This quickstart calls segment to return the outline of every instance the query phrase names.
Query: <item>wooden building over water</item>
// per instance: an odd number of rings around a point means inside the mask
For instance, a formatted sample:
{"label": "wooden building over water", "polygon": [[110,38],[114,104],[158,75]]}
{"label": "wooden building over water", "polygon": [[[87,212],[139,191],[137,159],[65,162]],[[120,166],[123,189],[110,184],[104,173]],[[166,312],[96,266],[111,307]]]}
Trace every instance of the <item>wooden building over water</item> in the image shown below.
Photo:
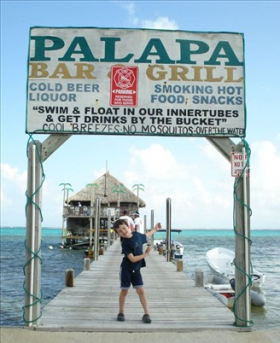
{"label": "wooden building over water", "polygon": [[[108,172],[107,172],[93,182],[86,185],[82,190],[65,200],[63,211],[63,238],[65,247],[81,247],[89,241],[90,232],[95,229],[98,220],[101,235],[107,236],[108,227],[111,228],[111,220],[115,220],[122,214],[125,209],[131,217],[134,211],[146,206],[145,202],[129,189],[120,181],[114,177]],[[97,200],[100,208],[96,208]]]}

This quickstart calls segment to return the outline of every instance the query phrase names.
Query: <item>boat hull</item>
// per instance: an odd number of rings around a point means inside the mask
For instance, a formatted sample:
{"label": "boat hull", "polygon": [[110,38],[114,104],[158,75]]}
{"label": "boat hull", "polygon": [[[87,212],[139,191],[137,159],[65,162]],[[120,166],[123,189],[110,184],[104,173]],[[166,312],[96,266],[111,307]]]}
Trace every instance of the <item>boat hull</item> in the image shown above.
{"label": "boat hull", "polygon": [[[234,266],[235,253],[228,249],[218,247],[208,251],[206,254],[206,259],[209,267],[213,273],[220,277],[225,278],[229,280],[235,278],[235,264]],[[262,273],[254,269],[251,274],[253,288],[260,288],[264,284],[265,280],[265,275]]]}
{"label": "boat hull", "polygon": [[[228,307],[231,308],[234,306],[235,292],[231,285],[226,278],[222,278],[215,275],[208,275],[206,278],[205,288],[212,294],[221,302]],[[261,288],[257,289],[251,289],[250,291],[251,305],[257,307],[261,307],[265,306],[266,302],[266,297]]]}

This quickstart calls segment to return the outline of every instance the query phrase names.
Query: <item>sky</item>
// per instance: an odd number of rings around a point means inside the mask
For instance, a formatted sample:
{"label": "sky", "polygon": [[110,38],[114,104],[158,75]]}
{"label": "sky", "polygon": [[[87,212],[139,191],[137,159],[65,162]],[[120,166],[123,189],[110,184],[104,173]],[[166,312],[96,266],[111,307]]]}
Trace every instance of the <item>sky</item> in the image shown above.
{"label": "sky", "polygon": [[[246,140],[251,149],[250,169],[251,173],[251,229],[280,229],[280,124],[279,91],[280,68],[279,63],[280,48],[279,41],[280,23],[279,19],[280,5],[277,1],[9,1],[1,0],[1,226],[26,226],[25,212],[27,179],[27,163],[26,148],[29,136],[25,133],[26,112],[27,62],[30,26],[61,27],[144,28],[210,32],[239,32],[244,34],[245,44],[246,95],[247,121]],[[139,211],[142,217],[146,216],[149,228],[151,209],[155,215],[155,220],[166,226],[166,200],[171,199],[172,227],[191,229],[233,229],[233,191],[234,179],[231,175],[231,164],[203,137],[149,137],[74,135],[44,162],[45,178],[42,201],[43,227],[61,227],[63,194],[61,183],[70,183],[74,194],[106,172],[106,164],[109,172],[131,190],[134,184],[144,184],[144,189],[139,195],[146,203],[146,208]],[[33,139],[42,142],[49,136],[36,134]],[[241,139],[233,138],[234,143],[239,143]]]}

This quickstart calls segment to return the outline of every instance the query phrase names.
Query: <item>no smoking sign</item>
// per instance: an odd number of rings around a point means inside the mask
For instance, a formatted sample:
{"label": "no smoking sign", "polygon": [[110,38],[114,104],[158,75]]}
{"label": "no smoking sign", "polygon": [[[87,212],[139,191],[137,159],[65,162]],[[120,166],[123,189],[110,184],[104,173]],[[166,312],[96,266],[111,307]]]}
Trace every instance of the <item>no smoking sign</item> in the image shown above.
{"label": "no smoking sign", "polygon": [[[244,160],[243,153],[241,152],[232,152],[231,159],[231,174],[233,177],[237,177],[241,175],[245,166],[247,162],[247,155],[245,155],[245,162]],[[246,176],[248,176],[248,168],[246,165]]]}
{"label": "no smoking sign", "polygon": [[138,67],[113,66],[111,68],[111,88],[110,101],[110,105],[120,107],[120,106],[127,107],[133,107],[137,106],[138,92]]}

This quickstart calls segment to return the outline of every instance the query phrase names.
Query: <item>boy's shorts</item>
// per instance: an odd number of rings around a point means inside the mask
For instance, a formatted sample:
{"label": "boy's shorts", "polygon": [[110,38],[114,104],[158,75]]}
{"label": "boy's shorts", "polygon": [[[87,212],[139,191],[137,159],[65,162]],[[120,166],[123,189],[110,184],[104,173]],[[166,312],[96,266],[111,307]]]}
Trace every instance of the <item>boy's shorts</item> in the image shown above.
{"label": "boy's shorts", "polygon": [[144,286],[143,285],[143,281],[142,276],[140,270],[135,271],[126,269],[127,268],[121,268],[120,271],[120,288],[123,289],[129,289],[131,285],[135,288]]}

